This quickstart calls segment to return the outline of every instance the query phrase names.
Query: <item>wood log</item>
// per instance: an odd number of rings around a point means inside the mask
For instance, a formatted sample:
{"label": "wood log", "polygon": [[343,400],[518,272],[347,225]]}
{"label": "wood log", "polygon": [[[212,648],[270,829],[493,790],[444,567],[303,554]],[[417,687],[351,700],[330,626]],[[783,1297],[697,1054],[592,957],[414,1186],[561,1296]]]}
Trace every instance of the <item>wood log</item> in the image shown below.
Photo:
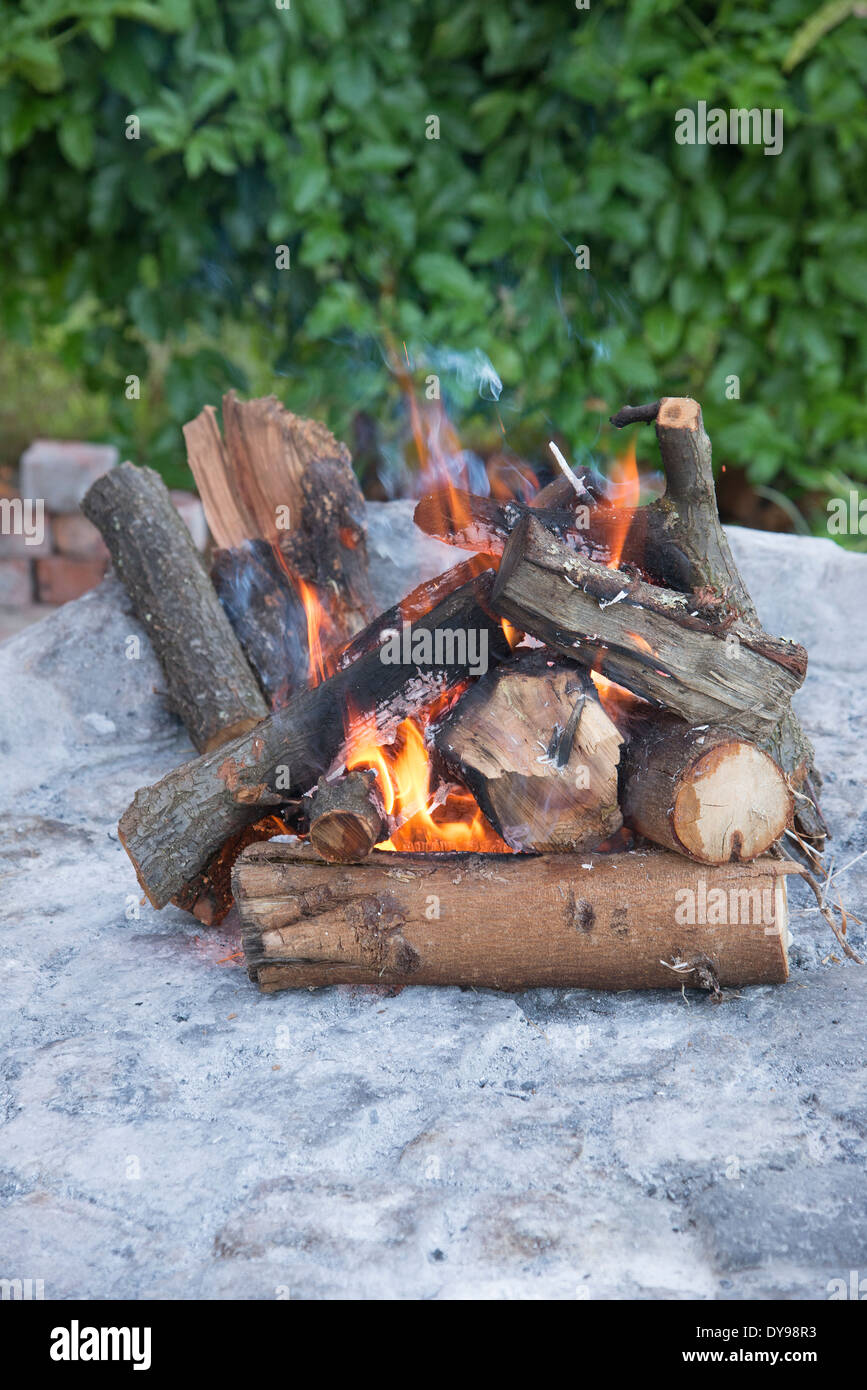
{"label": "wood log", "polygon": [[205,406],[198,416],[184,426],[187,456],[214,540],[219,549],[232,549],[247,539],[261,538],[277,544],[287,529],[298,525],[304,502],[302,479],[311,462],[331,458],[351,468],[350,453],[322,423],[291,414],[274,395],[242,402],[232,390],[222,398],[223,441],[214,406]]}
{"label": "wood log", "polygon": [[162,907],[219,852],[226,840],[291,797],[307,793],[319,776],[334,770],[345,750],[347,714],[351,706],[354,733],[388,742],[403,719],[420,713],[442,694],[458,687],[477,670],[480,652],[489,665],[509,656],[509,648],[499,622],[490,610],[491,573],[486,571],[446,599],[410,629],[409,661],[384,660],[385,650],[372,650],[313,689],[302,691],[247,735],[170,773],[154,786],[140,789],[119,823],[119,835],[133,863],[143,889],[156,907]]}
{"label": "wood log", "polygon": [[381,795],[378,788],[376,772],[371,769],[360,769],[346,773],[332,781],[320,777],[316,787],[303,802],[308,815],[310,842],[322,858],[330,862],[349,863],[363,859],[377,843],[387,838],[388,828]]}
{"label": "wood log", "polygon": [[486,569],[485,560],[480,556],[459,563],[441,574],[422,582],[396,604],[383,612],[339,652],[335,658],[335,667],[339,670],[351,665],[361,656],[380,647],[385,632],[399,629],[404,622],[413,623],[424,617],[433,608]]}
{"label": "wood log", "polygon": [[657,844],[707,864],[751,861],[766,852],[792,822],[793,798],[782,771],[770,755],[723,726],[690,727],[671,717],[656,717],[630,729],[630,735],[621,755],[621,805],[627,825]]}
{"label": "wood log", "polygon": [[622,546],[621,562],[644,575],[664,577],[670,586],[690,590],[691,565],[672,531],[669,517],[653,503],[636,509],[616,508],[601,499],[592,503],[552,507],[514,501],[501,502],[452,488],[426,494],[417,503],[413,518],[420,529],[445,543],[496,557],[503,554],[510,536],[528,513],[575,552],[607,565],[615,543]]}
{"label": "wood log", "polygon": [[[667,483],[665,495],[645,509],[664,519],[673,538],[685,556],[689,572],[686,586],[661,571],[670,583],[725,602],[727,610],[748,626],[761,628],[753,600],[739,572],[719,518],[712,468],[711,444],[703,425],[700,406],[693,399],[669,397],[647,406],[626,407],[611,419],[616,428],[637,420],[654,421]],[[790,705],[773,731],[762,742],[787,775],[797,793],[795,823],[802,836],[820,844],[828,833],[818,801],[822,778],[815,766],[814,751]]]}
{"label": "wood log", "polygon": [[419,855],[374,851],[363,863],[337,869],[322,862],[312,849],[272,842],[251,846],[237,859],[232,884],[243,927],[243,943],[249,975],[264,992],[336,984],[487,986],[507,990],[552,987],[624,989],[739,986],[783,982],[787,977],[787,916],[785,874],[798,869],[788,861],[765,859],[711,868],[658,849],[605,856]]}
{"label": "wood log", "polygon": [[147,632],[165,674],[169,701],[184,723],[196,748],[202,753],[253,728],[267,715],[267,706],[191,538],[158,473],[125,462],[94,482],[81,504],[83,513],[99,530],[111,554],[116,573],[123,582],[138,617]]}
{"label": "wood log", "polygon": [[512,534],[494,585],[493,599],[497,612],[555,649],[588,666],[654,704],[668,708],[691,724],[724,722],[748,737],[774,730],[794,691],[803,683],[807,654],[796,644],[738,624],[706,621],[713,609],[697,610],[693,598],[646,584],[619,571],[607,569],[568,549],[528,514]]}
{"label": "wood log", "polygon": [[485,815],[509,846],[518,851],[575,850],[598,847],[622,826],[618,802],[618,760],[622,737],[602,708],[590,678],[580,668],[543,651],[520,652],[473,685],[439,727],[434,742],[446,765],[471,788]]}
{"label": "wood log", "polygon": [[234,549],[217,551],[213,558],[211,575],[214,586],[240,644],[272,709],[281,708],[295,690],[304,688],[309,682],[309,661],[306,614],[303,603],[280,561],[278,549],[262,539],[244,541]]}

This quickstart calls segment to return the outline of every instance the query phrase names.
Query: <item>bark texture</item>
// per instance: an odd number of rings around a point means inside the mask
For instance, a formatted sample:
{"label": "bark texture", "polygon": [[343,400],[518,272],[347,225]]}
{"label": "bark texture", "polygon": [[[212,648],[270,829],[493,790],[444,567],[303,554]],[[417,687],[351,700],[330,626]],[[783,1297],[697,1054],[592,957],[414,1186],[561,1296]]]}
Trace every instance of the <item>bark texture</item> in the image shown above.
{"label": "bark texture", "polygon": [[266,703],[185,525],[171,501],[163,481],[154,471],[124,463],[97,479],[82,502],[82,511],[101,533],[139,619],[146,630],[165,674],[169,701],[185,725],[196,748],[202,753],[256,726],[267,714]]}
{"label": "bark texture", "polygon": [[338,869],[322,863],[311,849],[273,842],[249,847],[237,861],[232,878],[249,974],[264,991],[340,984],[484,986],[508,990],[548,987],[615,989],[742,986],[783,982],[787,977],[787,924],[785,876],[794,866],[770,859],[712,869],[658,849],[612,856],[404,855],[375,851],[363,863]]}

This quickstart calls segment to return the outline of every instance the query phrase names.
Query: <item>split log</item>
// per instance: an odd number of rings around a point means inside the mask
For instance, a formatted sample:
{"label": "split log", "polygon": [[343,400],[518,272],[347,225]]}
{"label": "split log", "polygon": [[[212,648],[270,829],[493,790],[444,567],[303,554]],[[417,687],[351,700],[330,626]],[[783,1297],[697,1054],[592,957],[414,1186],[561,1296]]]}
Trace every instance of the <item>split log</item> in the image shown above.
{"label": "split log", "polygon": [[387,822],[375,772],[371,769],[359,769],[343,775],[333,782],[321,777],[316,788],[303,802],[308,815],[310,842],[322,858],[328,861],[345,863],[361,860],[388,834]]}
{"label": "split log", "polygon": [[618,805],[618,759],[622,737],[602,708],[590,678],[578,667],[539,651],[521,652],[479,681],[461,699],[436,732],[435,744],[447,766],[471,788],[485,815],[509,846],[518,851],[595,849],[621,827],[622,819]]}
{"label": "split log", "polygon": [[82,512],[99,530],[111,554],[113,564],[150,639],[165,674],[170,704],[181,718],[196,748],[202,753],[251,729],[267,715],[267,706],[188,531],[158,473],[126,462],[96,480],[82,502]]}
{"label": "split log", "polygon": [[[683,585],[662,570],[669,583],[724,601],[729,612],[750,627],[761,628],[755,606],[734,560],[718,513],[712,467],[711,444],[704,428],[700,406],[690,398],[665,398],[648,406],[626,407],[611,419],[616,428],[637,420],[654,421],[667,483],[665,495],[645,509],[662,517],[689,565],[688,583]],[[818,802],[822,779],[814,763],[814,751],[790,705],[763,744],[783,769],[797,793],[795,823],[801,834],[820,844],[828,833]]]}
{"label": "split log", "polygon": [[288,798],[308,792],[319,776],[332,771],[345,751],[348,709],[352,710],[353,734],[388,741],[404,718],[417,715],[443,693],[457,688],[474,673],[480,651],[489,665],[508,657],[509,648],[499,623],[490,610],[491,573],[485,572],[443,601],[412,627],[409,661],[384,661],[385,650],[372,650],[313,689],[302,691],[247,735],[170,773],[154,786],[140,789],[119,823],[119,835],[133,863],[143,889],[156,907],[163,907],[220,850],[226,840]]}
{"label": "split log", "polygon": [[287,528],[298,524],[304,499],[301,479],[312,460],[334,459],[350,468],[350,453],[322,423],[291,414],[274,395],[241,402],[233,390],[222,397],[223,442],[214,406],[205,406],[198,416],[184,426],[187,456],[217,548],[232,549],[246,540],[260,538],[277,544]]}
{"label": "split log", "polygon": [[[325,615],[320,638],[324,654],[343,645],[375,615],[369,580],[364,499],[352,468],[349,452],[321,423],[293,415],[274,396],[241,402],[232,391],[223,397],[222,410],[225,443],[221,437],[213,406],[209,406],[184,427],[189,463],[198,485],[209,526],[220,550],[237,550],[246,541],[264,540],[274,548],[277,564],[284,570],[275,592],[293,585],[297,576],[316,589]],[[257,667],[263,661],[255,651],[252,615],[247,615],[247,646]],[[267,626],[261,642],[267,650],[269,639]]]}
{"label": "split log", "polygon": [[707,621],[715,609],[698,610],[695,600],[679,593],[646,584],[619,571],[604,568],[566,548],[528,514],[513,533],[499,569],[492,596],[497,611],[556,650],[590,667],[654,704],[668,708],[691,724],[724,722],[746,736],[773,731],[806,673],[806,652],[796,644],[738,624]]}
{"label": "split log", "polygon": [[621,757],[621,804],[626,824],[655,843],[706,864],[750,861],[767,851],[791,823],[794,801],[782,771],[770,755],[722,726],[690,727],[673,718],[644,719],[642,727],[632,729]]}
{"label": "split log", "polygon": [[233,889],[243,925],[243,943],[249,975],[264,992],[338,984],[486,986],[506,990],[552,987],[623,989],[739,986],[783,982],[787,977],[787,911],[785,875],[798,869],[792,863],[768,858],[720,867],[695,866],[680,856],[657,849],[607,856],[415,855],[374,851],[363,863],[338,870],[322,862],[312,849],[273,842],[252,846],[239,857],[233,873]]}

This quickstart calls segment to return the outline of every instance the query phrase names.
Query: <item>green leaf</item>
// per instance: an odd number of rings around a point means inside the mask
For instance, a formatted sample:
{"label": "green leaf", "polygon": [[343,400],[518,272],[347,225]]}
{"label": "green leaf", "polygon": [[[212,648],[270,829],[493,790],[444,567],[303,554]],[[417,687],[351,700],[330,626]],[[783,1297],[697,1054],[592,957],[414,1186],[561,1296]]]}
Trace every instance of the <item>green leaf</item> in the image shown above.
{"label": "green leaf", "polygon": [[86,115],[70,115],[63,117],[57,131],[58,142],[67,161],[77,170],[84,170],[90,167],[93,159],[93,129],[90,119]]}

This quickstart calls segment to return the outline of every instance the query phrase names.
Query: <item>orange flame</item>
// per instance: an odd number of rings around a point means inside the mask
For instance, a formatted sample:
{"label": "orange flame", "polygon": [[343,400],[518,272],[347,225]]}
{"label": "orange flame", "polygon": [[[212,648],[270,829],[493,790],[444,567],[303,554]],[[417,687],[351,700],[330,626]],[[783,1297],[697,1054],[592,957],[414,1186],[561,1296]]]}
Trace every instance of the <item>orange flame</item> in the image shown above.
{"label": "orange flame", "polygon": [[432,782],[431,764],[422,729],[416,720],[406,719],[400,725],[393,745],[377,746],[369,739],[362,740],[346,757],[347,770],[363,767],[373,768],[376,772],[386,811],[396,825],[389,839],[379,845],[378,849],[390,851],[437,851],[512,852],[489,824],[469,791],[449,791],[440,803]]}
{"label": "orange flame", "polygon": [[330,674],[334,668],[333,661],[324,655],[323,644],[327,647],[334,634],[334,626],[330,613],[321,601],[315,588],[298,575],[292,574],[292,581],[302,602],[306,616],[309,668],[308,680],[311,687],[315,687]]}
{"label": "orange flame", "polygon": [[[625,453],[616,460],[611,471],[611,481],[617,490],[611,498],[611,505],[616,514],[611,539],[610,556],[607,567],[615,570],[619,568],[632,519],[632,513],[639,504],[640,494],[640,481],[636,459],[635,442],[632,438]],[[595,668],[590,675],[597,689],[602,707],[615,724],[641,701],[631,692],[611,681]],[[648,645],[638,634],[629,633],[638,646],[652,652]],[[596,663],[597,668],[602,664],[601,652]]]}
{"label": "orange flame", "polygon": [[625,453],[616,460],[611,471],[611,482],[617,490],[612,497],[611,504],[616,513],[615,524],[612,530],[612,537],[608,567],[612,569],[619,568],[634,509],[638,507],[640,494],[640,480],[636,462],[635,443],[634,438],[630,443]]}

